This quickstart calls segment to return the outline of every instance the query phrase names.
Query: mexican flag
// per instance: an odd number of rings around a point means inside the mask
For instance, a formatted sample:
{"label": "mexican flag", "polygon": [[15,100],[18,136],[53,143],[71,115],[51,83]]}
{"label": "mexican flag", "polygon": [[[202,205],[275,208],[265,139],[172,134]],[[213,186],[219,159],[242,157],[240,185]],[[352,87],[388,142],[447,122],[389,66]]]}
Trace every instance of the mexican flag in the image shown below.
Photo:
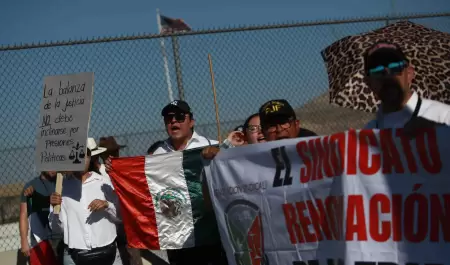
{"label": "mexican flag", "polygon": [[188,248],[197,246],[213,244],[220,242],[217,225],[213,211],[207,211],[204,204],[200,179],[203,168],[200,153],[203,148],[151,156],[144,156],[112,159],[113,170],[109,175],[119,198],[121,215],[125,229],[129,246],[135,248],[156,250]]}

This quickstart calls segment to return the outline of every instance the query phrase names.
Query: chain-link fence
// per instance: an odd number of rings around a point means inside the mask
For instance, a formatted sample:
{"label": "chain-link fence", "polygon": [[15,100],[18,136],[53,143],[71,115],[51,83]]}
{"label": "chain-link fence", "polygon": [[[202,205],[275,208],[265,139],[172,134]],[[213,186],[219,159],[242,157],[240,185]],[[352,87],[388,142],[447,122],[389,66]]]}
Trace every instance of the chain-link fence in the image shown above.
{"label": "chain-link fence", "polygon": [[176,99],[180,90],[193,109],[198,132],[211,138],[217,137],[213,97],[207,54],[212,55],[221,124],[223,134],[240,124],[265,101],[276,98],[286,98],[297,108],[302,125],[321,134],[344,130],[350,127],[360,128],[372,115],[342,109],[328,105],[327,74],[319,51],[344,36],[370,31],[400,19],[408,19],[434,29],[450,32],[450,14],[440,14],[389,18],[383,17],[335,21],[285,24],[192,32],[171,36],[147,35],[45,44],[27,45],[0,48],[0,115],[2,123],[0,130],[0,251],[20,248],[18,225],[19,207],[19,195],[24,183],[38,175],[34,170],[34,145],[44,76],[83,72],[95,72],[94,102],[92,111],[90,136],[97,139],[101,136],[115,135],[119,143],[128,145],[122,156],[143,155],[151,144],[166,137],[160,113],[162,107],[170,101],[161,48],[161,38],[165,41],[170,81]]}

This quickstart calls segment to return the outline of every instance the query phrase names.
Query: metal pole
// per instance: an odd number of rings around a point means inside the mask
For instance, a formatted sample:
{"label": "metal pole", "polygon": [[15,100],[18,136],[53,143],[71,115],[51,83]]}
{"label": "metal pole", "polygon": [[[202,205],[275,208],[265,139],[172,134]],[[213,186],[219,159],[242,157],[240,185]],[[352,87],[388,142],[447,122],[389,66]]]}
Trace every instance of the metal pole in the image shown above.
{"label": "metal pole", "polygon": [[179,45],[177,36],[173,35],[171,36],[172,40],[173,53],[175,66],[176,75],[178,90],[179,98],[180,100],[184,100],[184,91],[182,79],[181,60],[179,52]]}
{"label": "metal pole", "polygon": [[[395,0],[391,0],[390,2],[391,8],[391,12],[388,12],[391,14],[388,16],[395,17],[396,14],[395,9]],[[388,26],[390,22],[389,17],[386,21],[386,26]]]}

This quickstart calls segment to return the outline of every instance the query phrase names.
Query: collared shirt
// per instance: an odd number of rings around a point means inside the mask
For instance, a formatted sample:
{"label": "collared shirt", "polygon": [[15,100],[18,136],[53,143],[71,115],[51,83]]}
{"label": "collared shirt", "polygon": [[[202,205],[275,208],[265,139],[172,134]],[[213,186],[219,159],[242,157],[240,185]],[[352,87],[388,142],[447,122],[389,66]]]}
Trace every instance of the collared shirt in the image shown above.
{"label": "collared shirt", "polygon": [[[371,121],[363,128],[367,129],[400,128],[404,127],[406,123],[410,120],[415,109],[418,103],[419,96],[415,91],[413,93],[403,109],[396,112],[390,113],[382,113],[381,106],[379,109],[377,115],[377,119]],[[421,98],[422,102],[420,108],[418,112],[418,116],[434,122],[450,125],[450,105],[448,105],[437,101]]]}
{"label": "collared shirt", "polygon": [[[64,238],[64,242],[69,248],[91,250],[89,249],[105,246],[112,243],[117,236],[115,223],[116,219],[116,211],[117,197],[109,183],[103,179],[104,177],[92,171],[90,177],[89,176],[83,184],[79,179],[73,177],[69,177],[64,180],[63,186],[61,210],[59,214],[54,214],[52,209],[49,217],[51,226],[54,231],[63,230]],[[96,199],[108,201],[108,208],[102,211],[92,212],[88,209],[89,204]]]}
{"label": "collared shirt", "polygon": [[[99,171],[105,182],[111,186],[114,191],[114,187],[111,181],[111,177],[109,175],[106,171],[106,168],[104,164],[101,164],[99,170]],[[120,207],[117,203],[116,208],[116,213],[117,215],[114,221],[117,224],[122,224]]]}
{"label": "collared shirt", "polygon": [[[194,131],[192,136],[191,138],[186,145],[185,150],[191,149],[208,146],[209,145],[213,145],[218,144],[218,141],[214,140],[210,140],[203,136],[201,136]],[[170,139],[165,139],[164,144],[154,151],[153,155],[167,153],[171,152],[176,151],[173,147],[170,142]]]}
{"label": "collared shirt", "polygon": [[101,164],[99,170],[99,171],[101,175],[108,184],[114,189],[114,187],[111,181],[111,179],[109,175],[106,171],[106,168],[104,164]]}

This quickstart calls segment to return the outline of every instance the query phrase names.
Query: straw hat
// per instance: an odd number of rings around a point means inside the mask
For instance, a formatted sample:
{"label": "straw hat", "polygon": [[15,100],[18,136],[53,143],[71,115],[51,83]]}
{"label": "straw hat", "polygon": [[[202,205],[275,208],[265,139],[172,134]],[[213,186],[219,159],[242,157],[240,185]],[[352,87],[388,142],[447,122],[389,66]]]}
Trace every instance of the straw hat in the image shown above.
{"label": "straw hat", "polygon": [[107,149],[103,147],[99,147],[96,143],[94,138],[88,138],[87,143],[87,147],[91,152],[91,156],[95,156],[100,154],[106,151]]}

